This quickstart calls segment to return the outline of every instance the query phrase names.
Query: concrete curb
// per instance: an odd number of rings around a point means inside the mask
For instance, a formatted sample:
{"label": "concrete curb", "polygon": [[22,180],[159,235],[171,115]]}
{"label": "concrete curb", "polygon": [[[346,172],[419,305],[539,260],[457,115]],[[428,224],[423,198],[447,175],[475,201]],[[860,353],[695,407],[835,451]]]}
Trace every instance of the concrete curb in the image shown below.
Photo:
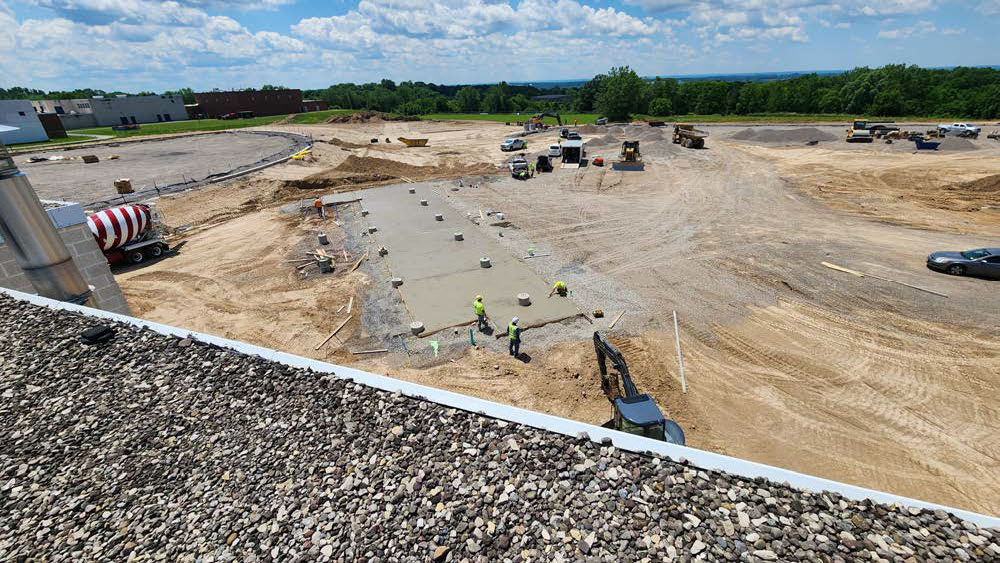
{"label": "concrete curb", "polygon": [[70,311],[92,317],[113,320],[166,335],[192,339],[295,367],[333,375],[371,387],[412,397],[493,418],[526,425],[575,438],[584,432],[592,442],[601,443],[605,438],[621,449],[647,455],[657,454],[677,460],[682,458],[700,468],[718,470],[748,478],[761,477],[808,491],[832,491],[854,500],[868,500],[889,505],[913,507],[932,510],[943,510],[985,528],[1000,528],[1000,518],[829,480],[763,464],[684,446],[679,446],[605,428],[399,380],[257,346],[123,315],[63,302],[0,287],[0,292],[21,300],[56,310]]}

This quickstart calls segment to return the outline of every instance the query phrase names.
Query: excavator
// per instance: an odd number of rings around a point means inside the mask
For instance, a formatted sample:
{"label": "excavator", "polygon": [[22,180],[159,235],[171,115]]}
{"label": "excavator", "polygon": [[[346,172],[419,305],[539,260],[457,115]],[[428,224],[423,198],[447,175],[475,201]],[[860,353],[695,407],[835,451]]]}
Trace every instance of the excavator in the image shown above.
{"label": "excavator", "polygon": [[644,170],[644,166],[639,148],[639,141],[623,141],[621,149],[619,159],[612,163],[612,169],[617,170],[623,170],[640,171]]}
{"label": "excavator", "polygon": [[562,126],[561,116],[559,114],[545,111],[533,115],[528,122],[534,125],[539,126],[543,125],[544,117],[554,117],[557,121],[559,126]]}
{"label": "excavator", "polygon": [[[678,445],[685,445],[684,432],[676,422],[665,418],[652,398],[647,394],[640,394],[632,380],[623,357],[616,347],[606,340],[599,332],[595,331],[593,337],[600,373],[602,390],[612,404],[612,419],[601,426]],[[609,373],[607,366],[608,361],[615,372]]]}

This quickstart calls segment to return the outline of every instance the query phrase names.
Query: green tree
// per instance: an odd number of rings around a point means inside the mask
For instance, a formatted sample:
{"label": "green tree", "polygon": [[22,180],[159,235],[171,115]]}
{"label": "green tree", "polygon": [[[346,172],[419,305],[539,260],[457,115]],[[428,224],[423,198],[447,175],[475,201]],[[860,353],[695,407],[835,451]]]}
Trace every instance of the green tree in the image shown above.
{"label": "green tree", "polygon": [[661,97],[652,100],[649,104],[648,112],[650,115],[660,117],[669,116],[673,113],[671,100],[669,98]]}
{"label": "green tree", "polygon": [[602,83],[606,79],[606,75],[599,74],[583,85],[578,91],[574,101],[574,107],[577,112],[589,112],[594,111],[595,103],[597,96],[600,91]]}
{"label": "green tree", "polygon": [[174,91],[165,91],[163,95],[178,95],[182,97],[184,104],[195,104],[196,102],[194,93],[191,88],[184,87]]}
{"label": "green tree", "polygon": [[627,66],[612,68],[605,79],[601,83],[600,90],[595,101],[595,109],[610,120],[615,121],[629,120],[632,114],[638,111],[644,85],[643,80],[631,69]]}
{"label": "green tree", "polygon": [[481,100],[479,91],[469,86],[467,86],[459,90],[456,96],[458,111],[469,113],[479,112]]}

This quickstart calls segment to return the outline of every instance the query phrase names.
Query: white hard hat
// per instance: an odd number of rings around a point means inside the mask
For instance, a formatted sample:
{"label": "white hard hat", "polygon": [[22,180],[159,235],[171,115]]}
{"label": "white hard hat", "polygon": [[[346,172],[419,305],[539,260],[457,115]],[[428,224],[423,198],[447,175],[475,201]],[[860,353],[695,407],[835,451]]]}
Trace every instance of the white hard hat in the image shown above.
{"label": "white hard hat", "polygon": [[514,316],[511,322],[514,324],[517,324],[519,320],[519,318],[515,316],[515,318]]}

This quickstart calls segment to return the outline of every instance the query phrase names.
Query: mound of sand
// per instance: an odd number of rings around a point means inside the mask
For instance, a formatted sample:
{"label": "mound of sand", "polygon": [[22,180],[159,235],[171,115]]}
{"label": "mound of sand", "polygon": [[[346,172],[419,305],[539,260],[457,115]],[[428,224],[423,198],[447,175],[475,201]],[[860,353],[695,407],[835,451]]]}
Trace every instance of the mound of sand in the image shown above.
{"label": "mound of sand", "polygon": [[417,166],[393,160],[373,157],[360,157],[356,155],[351,155],[333,170],[341,172],[371,174],[383,174],[395,177],[405,177],[410,178],[424,176],[435,172],[438,167],[426,166]]}
{"label": "mound of sand", "polygon": [[344,148],[364,148],[368,145],[359,144],[341,140],[341,139],[334,137],[328,140],[318,139],[319,142],[323,142]]}
{"label": "mound of sand", "polygon": [[393,115],[381,112],[365,110],[348,115],[339,115],[333,116],[326,120],[326,123],[365,123],[385,121],[418,121],[421,119],[417,116]]}
{"label": "mound of sand", "polygon": [[620,142],[619,138],[609,133],[601,137],[595,138],[585,142],[585,146],[589,148],[605,147],[619,144]]}
{"label": "mound of sand", "polygon": [[838,138],[827,132],[811,127],[800,127],[802,128],[782,129],[758,128],[747,128],[734,133],[730,138],[738,140],[766,143],[803,143],[811,141],[832,141]]}
{"label": "mound of sand", "polygon": [[942,139],[939,139],[941,143],[938,150],[961,151],[979,150],[979,147],[969,139],[949,136]]}
{"label": "mound of sand", "polygon": [[990,194],[995,198],[994,201],[1000,201],[1000,174],[988,176],[976,180],[955,185],[954,188],[958,191],[966,193],[973,193],[981,195],[986,195]]}
{"label": "mound of sand", "polygon": [[592,124],[588,124],[576,128],[576,131],[582,134],[599,134],[604,133],[608,130],[606,126],[599,126]]}

